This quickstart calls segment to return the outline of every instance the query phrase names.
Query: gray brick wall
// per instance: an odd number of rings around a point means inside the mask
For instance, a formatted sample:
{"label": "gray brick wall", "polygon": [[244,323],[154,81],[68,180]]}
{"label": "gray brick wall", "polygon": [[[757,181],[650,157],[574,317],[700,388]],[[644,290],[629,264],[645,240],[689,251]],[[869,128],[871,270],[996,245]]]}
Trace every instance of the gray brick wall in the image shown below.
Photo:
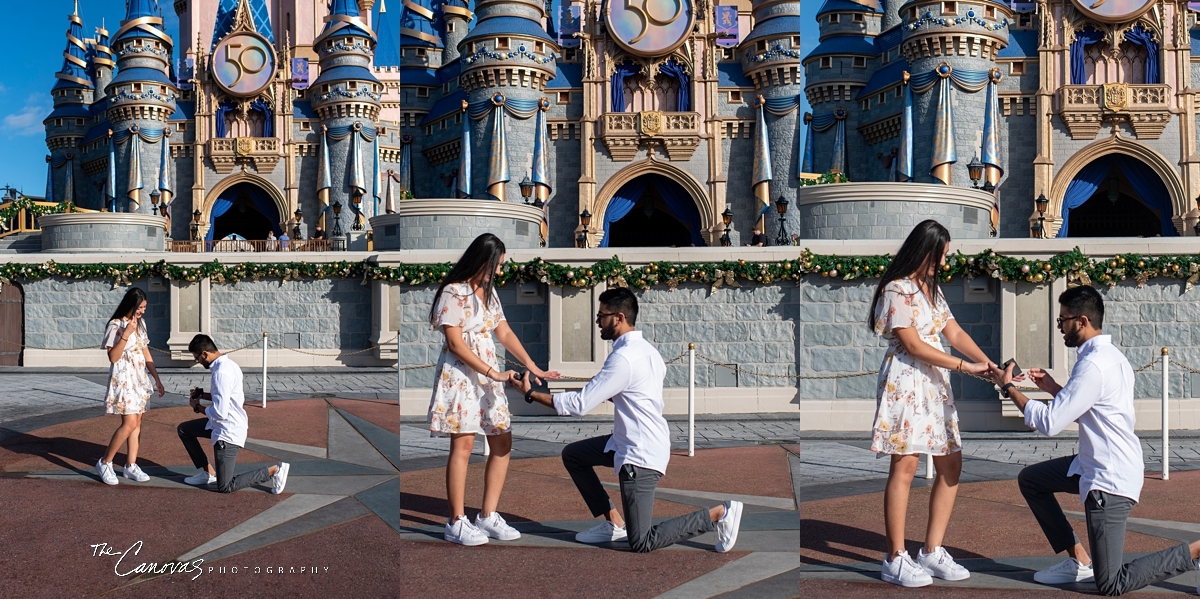
{"label": "gray brick wall", "polygon": [[[952,238],[965,239],[981,239],[990,237],[990,216],[988,211],[954,204],[929,202],[874,202],[865,201],[813,204],[802,206],[793,212],[798,216],[799,228],[789,230],[800,234],[801,239],[905,239],[916,224],[928,218],[934,218],[950,231]],[[769,228],[777,231],[777,225]]]}
{"label": "gray brick wall", "polygon": [[374,248],[378,251],[406,249],[465,249],[478,235],[489,232],[498,236],[510,249],[528,249],[540,247],[540,224],[517,219],[506,218],[440,215],[442,216],[417,216],[405,218],[397,225],[382,225],[374,233]]}
{"label": "gray brick wall", "polygon": [[[23,283],[24,292],[26,345],[43,348],[64,349],[95,348],[99,350],[105,326],[129,288],[125,286],[114,288],[110,280],[71,280],[55,277],[38,281],[27,281]],[[161,291],[149,291],[149,280],[138,280],[133,284],[147,292],[147,307],[145,318],[151,346],[165,348],[170,331],[169,294],[165,289]],[[156,353],[154,358],[161,359]]]}
{"label": "gray brick wall", "polygon": [[220,348],[234,349],[259,340],[264,330],[273,336],[283,333],[299,333],[301,349],[338,349],[350,351],[369,347],[372,302],[369,286],[362,285],[360,280],[327,279],[306,281],[244,281],[232,284],[212,284],[211,292],[212,328],[214,340]]}
{"label": "gray brick wall", "polygon": [[164,229],[160,226],[125,224],[74,224],[72,225],[44,226],[41,237],[43,251],[85,251],[101,249],[133,249],[155,251],[162,251],[164,247]]}

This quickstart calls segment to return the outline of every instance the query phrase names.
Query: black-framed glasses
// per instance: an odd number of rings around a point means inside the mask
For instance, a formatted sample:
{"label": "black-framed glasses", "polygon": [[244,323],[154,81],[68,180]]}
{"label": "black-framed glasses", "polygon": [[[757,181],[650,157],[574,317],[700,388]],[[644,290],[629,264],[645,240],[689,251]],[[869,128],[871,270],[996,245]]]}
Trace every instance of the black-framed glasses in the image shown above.
{"label": "black-framed glasses", "polygon": [[605,317],[614,316],[622,313],[618,312],[614,312],[610,313],[602,312],[597,312],[596,316],[596,320],[599,321]]}
{"label": "black-framed glasses", "polygon": [[1068,321],[1075,320],[1082,317],[1084,315],[1077,315],[1079,316],[1059,317],[1056,319],[1057,327],[1061,329],[1064,323],[1064,322]]}

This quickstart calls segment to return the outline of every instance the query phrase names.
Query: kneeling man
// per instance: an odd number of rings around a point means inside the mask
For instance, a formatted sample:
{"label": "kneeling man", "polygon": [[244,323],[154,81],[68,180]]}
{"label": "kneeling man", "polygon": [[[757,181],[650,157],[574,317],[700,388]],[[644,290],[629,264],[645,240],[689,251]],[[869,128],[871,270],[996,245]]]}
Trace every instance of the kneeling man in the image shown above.
{"label": "kneeling man", "polygon": [[[632,550],[639,553],[649,552],[715,530],[717,535],[716,552],[728,552],[736,542],[743,506],[741,502],[731,500],[709,509],[698,511],[653,525],[652,516],[655,490],[659,479],[664,475],[670,456],[669,427],[662,415],[664,407],[662,395],[665,365],[658,351],[634,328],[638,312],[636,296],[627,288],[616,288],[601,293],[596,321],[603,340],[613,340],[613,349],[600,371],[581,391],[551,394],[532,391],[532,376],[527,373],[517,384],[528,402],[537,402],[553,408],[561,415],[583,416],[608,399],[614,403],[614,434],[571,443],[562,452],[563,462],[594,517],[603,515],[606,521],[575,536],[582,543],[602,543],[627,539]],[[612,503],[594,470],[598,466],[615,468],[621,489],[624,519]]]}
{"label": "kneeling man", "polygon": [[[285,462],[235,476],[237,452],[244,446],[248,431],[248,418],[244,409],[243,376],[239,366],[219,351],[210,337],[202,334],[195,336],[188,346],[196,361],[211,370],[211,392],[206,393],[201,389],[193,389],[189,402],[197,413],[201,412],[200,400],[211,400],[212,404],[202,410],[207,417],[183,422],[178,426],[177,431],[194,464],[200,470],[194,475],[184,479],[187,484],[198,485],[217,484],[218,492],[229,493],[270,480],[273,494],[280,494],[285,486],[290,464]],[[216,464],[215,472],[198,440],[201,436],[210,438]]]}
{"label": "kneeling man", "polygon": [[[1059,296],[1060,314],[1057,322],[1067,347],[1078,347],[1077,360],[1065,387],[1058,384],[1043,369],[1031,368],[1028,374],[1038,388],[1055,396],[1050,403],[1031,401],[1012,384],[1024,378],[1012,376],[1012,366],[1003,371],[993,369],[992,376],[1003,392],[1024,414],[1026,424],[1051,437],[1073,422],[1078,423],[1079,439],[1078,455],[1054,459],[1024,468],[1017,477],[1020,489],[1055,552],[1068,552],[1068,559],[1051,568],[1036,573],[1033,579],[1046,585],[1093,581],[1102,595],[1120,595],[1200,567],[1200,541],[1179,545],[1123,564],[1123,552],[1126,523],[1133,505],[1137,504],[1145,475],[1140,439],[1135,435],[1134,374],[1125,356],[1102,331],[1104,308],[1100,294],[1089,285],[1069,289]],[[1055,493],[1077,493],[1085,509],[1091,557],[1077,538],[1055,498]]]}

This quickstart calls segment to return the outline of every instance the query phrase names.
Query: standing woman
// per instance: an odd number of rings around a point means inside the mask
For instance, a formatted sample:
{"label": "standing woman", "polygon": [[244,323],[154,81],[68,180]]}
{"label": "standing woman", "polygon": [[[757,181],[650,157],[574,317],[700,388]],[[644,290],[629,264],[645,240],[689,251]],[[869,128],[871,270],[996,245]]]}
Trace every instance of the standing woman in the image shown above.
{"label": "standing woman", "polygon": [[[891,463],[885,494],[885,523],[888,551],[880,575],[884,581],[911,588],[932,584],[932,575],[951,581],[966,580],[970,574],[941,547],[955,500],[962,463],[958,419],[948,371],[979,375],[988,371],[991,362],[953,318],[938,285],[938,275],[949,247],[950,233],[935,220],[925,220],[914,228],[885,272],[874,295],[868,321],[869,328],[889,342],[878,376],[878,406],[874,424],[872,448],[879,456],[890,455]],[[915,562],[905,550],[905,525],[910,487],[923,453],[932,455],[937,472],[930,500],[925,543]],[[944,351],[939,335],[944,336],[953,348],[973,361],[967,362]]]}
{"label": "standing woman", "polygon": [[[501,369],[498,363],[493,337],[536,378],[558,379],[560,373],[543,371],[536,366],[506,322],[493,279],[500,274],[506,251],[502,240],[486,232],[473,241],[439,287],[430,314],[431,325],[444,331],[445,341],[434,372],[436,377],[428,415],[431,436],[452,438],[446,478],[450,518],[445,527],[444,538],[448,541],[470,546],[488,543],[488,537],[504,540],[516,540],[521,535],[496,512],[507,470],[512,441],[510,415],[504,384],[516,377],[516,372]],[[476,434],[486,434],[490,452],[486,465],[482,508],[473,525],[465,516],[464,503],[467,469]]]}
{"label": "standing woman", "polygon": [[[108,323],[104,334],[103,345],[110,362],[110,378],[105,401],[107,414],[121,414],[122,423],[113,434],[105,454],[96,464],[96,470],[105,484],[118,485],[112,462],[121,446],[127,443],[127,462],[123,469],[124,477],[143,483],[150,478],[135,464],[139,447],[141,417],[152,392],[156,390],[160,398],[166,393],[150,354],[147,334],[143,317],[147,304],[145,291],[133,286],[125,295]],[[148,371],[155,381],[152,387]]]}

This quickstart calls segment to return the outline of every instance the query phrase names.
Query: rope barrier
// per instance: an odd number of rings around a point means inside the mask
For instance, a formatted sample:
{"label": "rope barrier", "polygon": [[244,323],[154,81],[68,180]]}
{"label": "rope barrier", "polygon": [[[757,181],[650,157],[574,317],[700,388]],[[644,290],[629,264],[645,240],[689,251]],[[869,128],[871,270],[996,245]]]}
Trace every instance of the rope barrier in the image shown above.
{"label": "rope barrier", "polygon": [[321,353],[308,351],[297,348],[288,347],[280,344],[272,338],[269,343],[275,347],[288,350],[293,352],[312,356],[334,358],[357,355],[369,352],[382,347],[386,344],[393,346],[398,339],[399,335],[385,342],[383,342],[364,349],[334,354]]}

